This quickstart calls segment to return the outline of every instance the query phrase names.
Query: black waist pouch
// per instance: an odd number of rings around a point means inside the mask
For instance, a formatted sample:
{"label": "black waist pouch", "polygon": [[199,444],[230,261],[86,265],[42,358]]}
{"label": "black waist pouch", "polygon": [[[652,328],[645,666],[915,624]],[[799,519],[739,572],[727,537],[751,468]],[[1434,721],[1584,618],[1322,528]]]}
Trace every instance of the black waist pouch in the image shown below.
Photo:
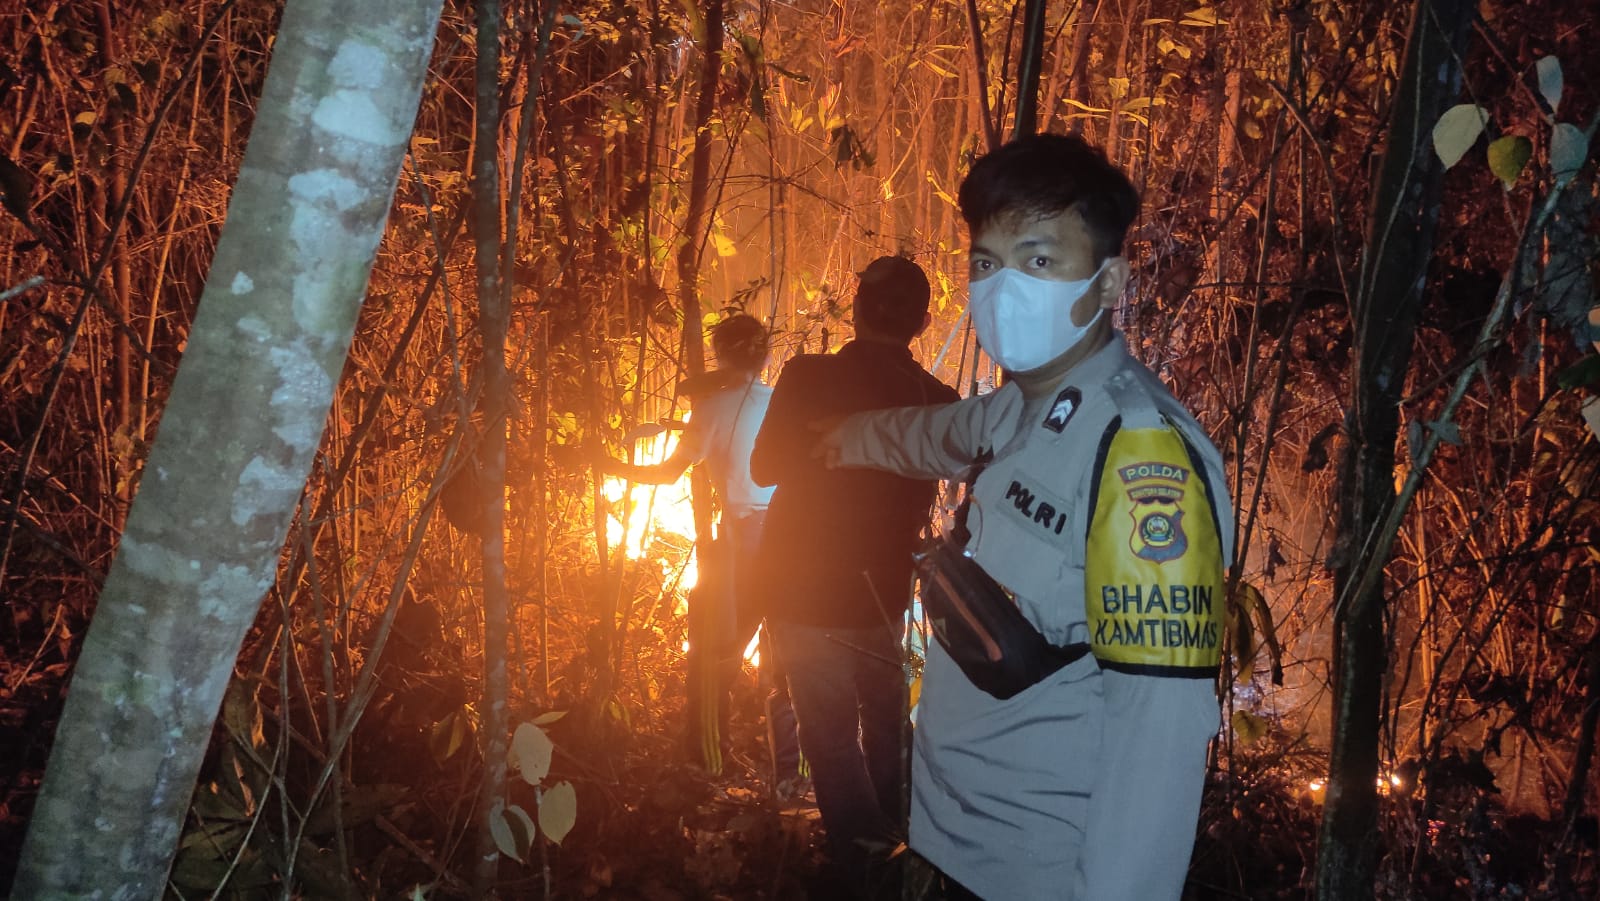
{"label": "black waist pouch", "polygon": [[1027,620],[1008,593],[955,543],[941,536],[929,539],[914,556],[924,610],[936,639],[974,685],[998,699],[1010,698],[1087,654],[1090,648],[1087,642],[1061,646],[1051,643]]}

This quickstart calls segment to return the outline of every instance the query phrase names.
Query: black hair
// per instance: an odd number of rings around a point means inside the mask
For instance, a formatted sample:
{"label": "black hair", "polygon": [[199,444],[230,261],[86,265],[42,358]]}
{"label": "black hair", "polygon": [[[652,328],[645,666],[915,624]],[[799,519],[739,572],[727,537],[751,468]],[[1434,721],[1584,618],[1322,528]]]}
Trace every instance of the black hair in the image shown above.
{"label": "black hair", "polygon": [[721,367],[744,371],[756,371],[761,369],[768,357],[769,343],[767,330],[758,319],[747,313],[734,313],[719,321],[711,330],[711,339],[714,352]]}
{"label": "black hair", "polygon": [[1076,136],[1037,134],[1018,138],[977,160],[958,190],[958,204],[971,234],[1008,215],[1051,216],[1074,208],[1082,218],[1094,242],[1097,261],[1121,254],[1124,237],[1139,208],[1139,194],[1124,173],[1111,163],[1101,149]]}
{"label": "black hair", "polygon": [[901,256],[886,256],[874,259],[860,275],[860,282],[854,302],[854,316],[857,325],[889,338],[910,342],[923,328],[928,310],[931,288],[925,272],[914,262]]}

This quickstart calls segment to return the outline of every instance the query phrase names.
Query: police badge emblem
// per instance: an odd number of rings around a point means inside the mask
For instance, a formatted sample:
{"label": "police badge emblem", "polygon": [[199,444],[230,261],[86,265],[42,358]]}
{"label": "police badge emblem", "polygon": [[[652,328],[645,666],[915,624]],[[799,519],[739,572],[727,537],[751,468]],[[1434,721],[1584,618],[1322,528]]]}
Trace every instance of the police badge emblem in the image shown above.
{"label": "police badge emblem", "polygon": [[1104,442],[1090,518],[1085,562],[1085,610],[1095,656],[1105,668],[1160,676],[1208,679],[1215,674],[1220,657],[1225,586],[1221,533],[1206,472],[1181,435],[1173,428],[1122,428],[1114,423]]}
{"label": "police badge emblem", "polygon": [[1183,512],[1181,506],[1190,474],[1187,469],[1168,463],[1151,461],[1120,467],[1117,472],[1124,485],[1130,505],[1128,512],[1133,521],[1130,548],[1138,558],[1160,563],[1180,558],[1188,549],[1188,540],[1183,528]]}
{"label": "police badge emblem", "polygon": [[1130,512],[1136,523],[1130,544],[1136,556],[1154,562],[1164,562],[1183,556],[1189,543],[1182,527],[1182,510],[1156,510],[1147,513],[1137,509]]}

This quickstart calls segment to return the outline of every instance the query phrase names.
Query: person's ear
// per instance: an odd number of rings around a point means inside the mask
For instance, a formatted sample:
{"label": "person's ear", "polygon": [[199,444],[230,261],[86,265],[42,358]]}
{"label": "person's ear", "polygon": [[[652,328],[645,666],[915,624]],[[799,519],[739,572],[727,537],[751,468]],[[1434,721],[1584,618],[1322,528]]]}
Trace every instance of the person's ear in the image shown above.
{"label": "person's ear", "polygon": [[1100,293],[1099,306],[1104,309],[1112,309],[1122,296],[1131,276],[1131,269],[1125,257],[1119,256],[1107,259],[1104,265],[1104,271],[1097,282]]}

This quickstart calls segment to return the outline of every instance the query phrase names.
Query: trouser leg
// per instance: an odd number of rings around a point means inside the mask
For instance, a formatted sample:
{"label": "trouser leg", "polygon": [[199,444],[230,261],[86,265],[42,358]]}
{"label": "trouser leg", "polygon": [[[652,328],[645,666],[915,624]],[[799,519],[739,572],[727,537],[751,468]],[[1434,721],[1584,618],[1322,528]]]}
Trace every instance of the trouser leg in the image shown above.
{"label": "trouser leg", "polygon": [[[726,533],[732,553],[734,594],[733,644],[740,661],[745,650],[761,625],[764,607],[756,564],[764,522],[764,512],[753,512],[731,521]],[[761,635],[761,681],[766,694],[765,705],[771,783],[774,787],[799,775],[800,753],[794,716],[788,695],[787,686],[770,641],[770,630],[762,630]]]}
{"label": "trouser leg", "polygon": [[690,640],[686,713],[691,757],[700,761],[711,774],[720,774],[728,741],[729,690],[737,669],[737,657],[729,660],[736,606],[732,595],[733,566],[726,543],[718,541],[703,548],[701,583],[690,593],[688,619]]}
{"label": "trouser leg", "polygon": [[832,860],[849,879],[864,879],[870,855],[864,842],[882,842],[894,833],[889,820],[883,814],[861,745],[859,711],[854,670],[859,652],[835,640],[828,630],[785,623],[774,627],[774,635],[790,685],[790,695],[798,723],[800,745],[809,766]]}
{"label": "trouser leg", "polygon": [[769,629],[763,629],[760,634],[761,681],[766,690],[765,701],[768,745],[772,772],[772,784],[775,788],[787,782],[791,784],[800,776],[801,755],[797,732],[796,720],[785,675]]}
{"label": "trouser leg", "polygon": [[866,630],[858,636],[862,644],[855,673],[860,712],[863,751],[878,803],[888,821],[894,825],[898,835],[905,835],[905,797],[908,724],[905,707],[907,698],[898,639],[886,630]]}

